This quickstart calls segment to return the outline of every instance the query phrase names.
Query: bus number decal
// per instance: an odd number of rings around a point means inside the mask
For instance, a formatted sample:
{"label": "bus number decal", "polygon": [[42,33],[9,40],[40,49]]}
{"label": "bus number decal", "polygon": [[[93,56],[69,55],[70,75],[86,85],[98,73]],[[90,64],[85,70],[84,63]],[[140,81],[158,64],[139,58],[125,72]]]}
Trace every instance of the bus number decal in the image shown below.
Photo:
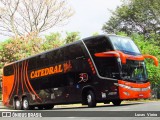
{"label": "bus number decal", "polygon": [[79,73],[80,77],[78,77],[82,79],[77,83],[83,82],[87,82],[88,80],[88,74],[86,73],[80,73],[80,75]]}

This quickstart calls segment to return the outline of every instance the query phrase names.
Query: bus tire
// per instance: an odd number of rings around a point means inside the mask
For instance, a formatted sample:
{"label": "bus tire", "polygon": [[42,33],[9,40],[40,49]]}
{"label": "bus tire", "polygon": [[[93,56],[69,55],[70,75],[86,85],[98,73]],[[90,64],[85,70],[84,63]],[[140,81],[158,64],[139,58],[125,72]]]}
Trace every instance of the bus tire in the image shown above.
{"label": "bus tire", "polygon": [[24,97],[22,101],[22,106],[23,110],[29,110],[30,109],[29,102],[27,98],[28,97]]}
{"label": "bus tire", "polygon": [[120,106],[120,105],[122,101],[120,100],[116,100],[112,101],[113,105],[116,106]]}
{"label": "bus tire", "polygon": [[93,92],[94,91],[88,91],[87,96],[86,94],[86,98],[88,106],[89,107],[96,107],[96,103],[95,96]]}
{"label": "bus tire", "polygon": [[16,110],[21,110],[22,109],[22,105],[21,101],[17,98],[16,97],[14,104],[16,105],[14,105]]}

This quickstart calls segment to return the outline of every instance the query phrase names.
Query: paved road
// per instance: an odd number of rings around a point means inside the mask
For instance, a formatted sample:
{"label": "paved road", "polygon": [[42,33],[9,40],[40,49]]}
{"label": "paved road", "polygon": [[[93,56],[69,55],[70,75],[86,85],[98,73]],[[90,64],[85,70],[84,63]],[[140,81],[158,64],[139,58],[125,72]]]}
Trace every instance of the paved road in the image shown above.
{"label": "paved road", "polygon": [[[67,120],[69,119],[74,120],[105,120],[109,119],[114,120],[120,119],[118,120],[159,120],[160,118],[160,117],[155,117],[158,112],[158,116],[160,116],[160,101],[155,101],[153,102],[126,102],[124,103],[120,106],[107,105],[103,105],[101,104],[98,106],[94,108],[88,108],[85,106],[76,106],[72,107],[64,106],[57,106],[52,110],[41,110],[29,111],[32,112],[42,112],[47,111],[51,113],[52,115],[54,114],[60,116],[68,112],[72,112],[74,114],[70,116],[63,118],[65,117],[43,118],[36,118],[37,120],[41,119],[46,120],[51,119],[62,120],[66,119]],[[14,112],[14,110],[5,108],[1,104],[0,106],[0,111],[9,111],[7,110]],[[129,116],[129,114],[134,114],[134,117],[115,117],[118,116],[126,116],[123,114],[127,114],[127,116]],[[78,112],[82,115],[84,115],[85,117],[75,117]],[[112,117],[105,117],[108,113],[112,113],[110,114]],[[154,115],[151,117],[150,115],[149,118],[147,113]],[[86,116],[86,115],[90,116],[94,116],[95,117],[86,117]],[[13,120],[17,120],[17,118],[11,119]],[[101,114],[104,117],[101,117],[99,117]],[[5,120],[9,119],[10,118],[5,118]],[[143,117],[141,117],[137,116],[139,115]],[[28,118],[23,118],[24,120]],[[130,112],[133,111],[134,111],[134,113]],[[74,111],[76,111],[75,114],[74,113]],[[98,117],[97,118],[96,115],[98,116]],[[22,119],[20,118],[18,118],[18,119]],[[29,118],[32,119],[34,118]],[[91,112],[92,111],[94,112]],[[89,113],[90,112],[92,113]],[[117,114],[114,114],[115,113]]]}

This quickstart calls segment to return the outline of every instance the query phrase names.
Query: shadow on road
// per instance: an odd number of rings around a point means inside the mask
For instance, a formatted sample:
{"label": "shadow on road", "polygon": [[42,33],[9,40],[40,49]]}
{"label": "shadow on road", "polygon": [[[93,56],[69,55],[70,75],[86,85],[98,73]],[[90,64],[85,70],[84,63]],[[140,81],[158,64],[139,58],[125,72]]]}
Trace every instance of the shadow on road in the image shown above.
{"label": "shadow on road", "polygon": [[[138,102],[136,103],[126,103],[122,104],[119,106],[114,106],[113,104],[109,104],[99,105],[93,108],[88,108],[88,106],[87,105],[83,106],[76,106],[76,104],[74,105],[75,104],[71,105],[62,105],[56,106],[56,107],[51,110],[53,110],[57,111],[58,110],[77,110],[81,109],[85,110],[90,109],[92,110],[100,108],[110,108],[108,107],[112,108],[116,107],[115,108],[117,107],[118,108],[126,106],[131,106],[141,104],[145,104],[142,102]],[[2,109],[7,110],[13,110],[15,109],[4,107],[5,106],[0,106],[0,110],[4,110]],[[37,110],[39,109],[34,109]]]}
{"label": "shadow on road", "polygon": [[[115,106],[111,104],[108,104],[97,106],[93,108],[92,109],[93,110],[94,109],[98,108],[111,107],[118,107],[131,106],[141,104],[145,104],[143,103],[124,103],[126,104],[122,104],[119,106]],[[65,109],[63,110],[67,109],[65,110],[70,109],[82,109],[83,108],[84,109],[91,109],[87,107],[89,106],[82,106],[80,107],[67,107],[55,108],[52,110],[61,110]]]}

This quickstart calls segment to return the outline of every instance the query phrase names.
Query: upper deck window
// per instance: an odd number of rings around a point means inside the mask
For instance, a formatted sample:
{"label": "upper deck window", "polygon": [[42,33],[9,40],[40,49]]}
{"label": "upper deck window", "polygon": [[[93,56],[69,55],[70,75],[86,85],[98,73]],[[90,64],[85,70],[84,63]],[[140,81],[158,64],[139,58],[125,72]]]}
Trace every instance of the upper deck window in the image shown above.
{"label": "upper deck window", "polygon": [[115,50],[119,50],[127,54],[137,55],[141,55],[141,54],[138,48],[135,44],[130,38],[117,36],[109,36],[109,38],[111,41],[113,45]]}

